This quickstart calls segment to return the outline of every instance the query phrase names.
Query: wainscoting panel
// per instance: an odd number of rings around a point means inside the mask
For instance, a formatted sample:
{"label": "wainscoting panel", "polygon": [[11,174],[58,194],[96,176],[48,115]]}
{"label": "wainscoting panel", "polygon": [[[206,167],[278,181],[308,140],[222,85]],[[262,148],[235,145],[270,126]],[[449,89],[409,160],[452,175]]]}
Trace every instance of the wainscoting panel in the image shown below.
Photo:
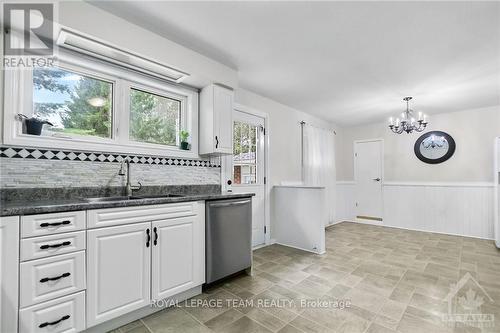
{"label": "wainscoting panel", "polygon": [[355,214],[355,186],[353,181],[338,181],[336,185],[337,192],[335,196],[336,202],[335,222],[339,222],[347,220],[354,220]]}
{"label": "wainscoting panel", "polygon": [[476,186],[467,184],[452,186],[447,184],[439,185],[434,184],[426,185],[409,185],[385,184],[383,188],[384,194],[384,225],[402,228],[484,238],[493,239],[493,185],[487,186],[480,183]]}
{"label": "wainscoting panel", "polygon": [[[425,183],[403,182],[386,182],[383,187],[384,213],[382,226],[387,226],[407,229],[476,237],[490,239],[494,239],[494,211],[493,204],[494,188],[492,183]],[[347,220],[354,221],[355,211],[355,199],[354,182],[337,182],[337,188],[336,203],[338,220]]]}

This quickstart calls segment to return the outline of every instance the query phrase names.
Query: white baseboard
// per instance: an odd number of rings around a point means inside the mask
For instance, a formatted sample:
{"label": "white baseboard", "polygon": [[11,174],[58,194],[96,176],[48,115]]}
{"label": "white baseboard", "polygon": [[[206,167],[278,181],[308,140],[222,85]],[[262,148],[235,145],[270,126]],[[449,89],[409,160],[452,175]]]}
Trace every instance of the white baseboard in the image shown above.
{"label": "white baseboard", "polygon": [[355,221],[362,224],[367,224],[372,225],[383,226],[383,221],[372,220],[359,218],[356,218]]}
{"label": "white baseboard", "polygon": [[276,244],[277,244],[288,247],[304,251],[316,254],[321,255],[325,253],[326,253],[326,251],[320,252],[315,252],[309,249],[307,249],[299,247],[294,246],[287,244],[276,242]]}

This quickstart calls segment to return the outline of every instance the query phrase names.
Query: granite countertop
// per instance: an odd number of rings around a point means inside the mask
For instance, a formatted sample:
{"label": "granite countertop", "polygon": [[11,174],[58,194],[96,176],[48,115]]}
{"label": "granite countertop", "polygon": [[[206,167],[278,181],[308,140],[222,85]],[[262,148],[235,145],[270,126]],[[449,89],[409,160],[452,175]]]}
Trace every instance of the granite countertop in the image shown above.
{"label": "granite countertop", "polygon": [[[145,197],[140,199],[132,199],[98,202],[89,202],[84,199],[87,197],[105,196],[83,191],[80,193],[86,193],[87,195],[66,198],[56,197],[50,197],[49,195],[39,196],[35,198],[25,195],[10,195],[10,200],[5,200],[5,194],[2,197],[0,216],[26,215],[59,212],[108,208],[113,208],[133,206],[141,206],[163,204],[181,202],[206,200],[233,199],[249,197],[254,196],[254,193],[238,193],[215,191],[212,189],[206,192],[199,188],[194,191],[182,191],[183,193],[170,191],[161,193],[134,193],[134,196],[141,197]],[[158,196],[172,194],[180,194],[183,196],[161,197],[151,197],[158,195]]]}

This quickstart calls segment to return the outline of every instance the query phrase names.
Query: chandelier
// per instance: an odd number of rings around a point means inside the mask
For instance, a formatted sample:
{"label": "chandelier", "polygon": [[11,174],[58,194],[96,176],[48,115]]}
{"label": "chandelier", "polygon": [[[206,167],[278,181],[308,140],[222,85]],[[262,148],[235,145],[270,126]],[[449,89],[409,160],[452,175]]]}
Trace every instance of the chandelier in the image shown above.
{"label": "chandelier", "polygon": [[389,120],[389,127],[391,131],[398,134],[405,132],[409,134],[413,132],[422,132],[426,128],[427,124],[427,116],[420,112],[418,113],[418,117],[417,121],[414,117],[413,112],[409,107],[409,102],[413,97],[406,97],[402,99],[406,102],[406,111],[403,112],[401,116],[403,118],[396,118],[396,121],[392,116]]}

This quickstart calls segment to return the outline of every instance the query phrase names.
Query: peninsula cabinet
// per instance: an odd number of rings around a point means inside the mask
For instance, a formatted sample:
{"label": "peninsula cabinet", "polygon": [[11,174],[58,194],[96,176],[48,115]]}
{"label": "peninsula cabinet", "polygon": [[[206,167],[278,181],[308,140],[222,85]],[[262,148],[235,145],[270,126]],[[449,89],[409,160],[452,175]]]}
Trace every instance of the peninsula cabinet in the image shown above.
{"label": "peninsula cabinet", "polygon": [[19,217],[15,216],[9,217],[0,217],[0,332],[17,332],[18,318],[18,283],[19,247]]}
{"label": "peninsula cabinet", "polygon": [[87,328],[150,305],[151,301],[163,299],[202,285],[205,279],[205,257],[204,234],[205,229],[204,202],[185,202],[172,204],[137,207],[113,208],[88,211],[88,226],[107,225],[101,228],[87,229]]}

